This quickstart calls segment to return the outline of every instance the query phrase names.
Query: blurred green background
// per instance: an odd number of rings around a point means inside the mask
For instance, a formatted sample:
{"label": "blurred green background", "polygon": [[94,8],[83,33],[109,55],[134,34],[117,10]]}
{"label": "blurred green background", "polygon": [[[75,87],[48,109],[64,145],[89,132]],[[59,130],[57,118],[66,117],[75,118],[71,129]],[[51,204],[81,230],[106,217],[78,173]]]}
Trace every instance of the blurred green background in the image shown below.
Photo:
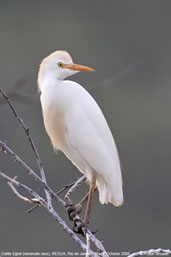
{"label": "blurred green background", "polygon": [[[81,73],[71,78],[91,90],[91,86],[96,85],[96,92],[91,92],[103,111],[114,135],[119,151],[123,169],[124,191],[125,202],[122,207],[116,208],[111,205],[101,205],[98,200],[98,192],[95,197],[91,220],[90,229],[94,230],[98,229],[97,237],[103,241],[107,251],[133,251],[161,247],[166,248],[170,247],[171,223],[171,122],[170,114],[171,102],[171,0],[134,1],[114,0],[74,1],[14,0],[0,0],[0,84],[6,91],[11,90],[19,79],[24,78],[27,82],[19,89],[19,93],[27,95],[37,94],[37,87],[36,83],[39,64],[44,57],[56,50],[65,49],[69,52],[76,63],[87,65],[95,69],[95,73]],[[0,251],[75,251],[80,250],[66,234],[62,232],[53,219],[42,207],[29,214],[25,213],[31,206],[16,198],[4,181],[0,177]],[[55,155],[43,125],[39,101],[31,103],[18,103],[14,100],[15,108],[28,126],[34,139],[44,165],[49,185],[57,191],[64,185],[76,180],[80,174],[62,153]],[[38,172],[36,162],[26,137],[11,113],[8,106],[0,99],[0,137],[34,169]],[[20,180],[34,186],[39,193],[42,189],[16,164],[10,160],[8,156],[0,152],[0,170],[12,176],[18,175]],[[98,91],[98,85],[119,73],[119,80],[114,78],[111,83],[110,87]],[[85,185],[82,190],[76,192],[73,196],[74,201],[79,199],[89,188]],[[67,224],[71,225],[61,207],[57,205],[60,215],[67,219]]]}

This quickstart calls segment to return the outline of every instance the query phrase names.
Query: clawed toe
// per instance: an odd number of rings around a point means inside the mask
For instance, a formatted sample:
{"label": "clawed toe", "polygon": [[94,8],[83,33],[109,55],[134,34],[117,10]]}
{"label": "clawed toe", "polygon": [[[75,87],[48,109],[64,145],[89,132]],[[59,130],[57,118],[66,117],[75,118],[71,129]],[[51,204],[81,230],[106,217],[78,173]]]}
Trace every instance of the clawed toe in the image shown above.
{"label": "clawed toe", "polygon": [[67,207],[67,210],[69,217],[70,220],[73,221],[74,217],[81,212],[81,210],[80,206],[75,205],[71,205]]}
{"label": "clawed toe", "polygon": [[85,235],[87,231],[87,224],[83,218],[83,220],[79,219],[75,219],[74,221],[74,225],[73,230],[74,232],[82,235],[85,236]]}
{"label": "clawed toe", "polygon": [[73,205],[69,206],[67,208],[68,215],[70,220],[73,221],[73,219],[76,214],[75,206]]}
{"label": "clawed toe", "polygon": [[94,236],[98,231],[98,229],[94,230],[96,231],[91,231],[91,232]]}

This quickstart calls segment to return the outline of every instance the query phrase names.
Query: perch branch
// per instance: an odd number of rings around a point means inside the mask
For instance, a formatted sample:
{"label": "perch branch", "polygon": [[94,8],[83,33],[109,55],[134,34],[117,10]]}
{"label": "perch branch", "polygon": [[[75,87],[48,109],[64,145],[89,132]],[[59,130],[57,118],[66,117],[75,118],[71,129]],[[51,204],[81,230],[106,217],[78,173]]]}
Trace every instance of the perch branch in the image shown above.
{"label": "perch branch", "polygon": [[90,237],[88,233],[86,233],[86,257],[90,257]]}
{"label": "perch branch", "polygon": [[87,233],[89,234],[90,238],[90,239],[94,244],[99,251],[101,256],[108,257],[109,256],[106,251],[101,241],[97,239],[93,233],[88,230]]}

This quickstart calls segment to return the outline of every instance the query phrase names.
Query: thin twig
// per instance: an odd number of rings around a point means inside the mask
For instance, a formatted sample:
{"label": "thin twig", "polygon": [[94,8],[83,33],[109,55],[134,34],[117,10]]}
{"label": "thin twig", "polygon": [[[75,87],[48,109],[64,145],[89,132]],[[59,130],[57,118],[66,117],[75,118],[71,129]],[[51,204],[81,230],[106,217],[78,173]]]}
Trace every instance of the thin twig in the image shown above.
{"label": "thin twig", "polygon": [[15,195],[20,199],[24,201],[29,203],[33,203],[34,202],[30,199],[20,194],[16,189],[14,185],[14,180],[16,183],[16,180],[17,176],[14,177],[12,182],[7,182],[7,183]]}
{"label": "thin twig", "polygon": [[[73,182],[67,185],[64,185],[62,189],[60,189],[57,193],[56,191],[56,195],[58,195],[58,196],[66,190],[75,184],[75,182]],[[30,213],[38,207],[41,205],[39,204],[37,204],[31,208],[26,211],[29,213]]]}
{"label": "thin twig", "polygon": [[71,187],[76,183],[74,182],[71,183],[67,185],[64,185],[62,189],[61,189],[57,192],[56,193],[58,196],[66,190]]}
{"label": "thin twig", "polygon": [[35,205],[31,208],[27,210],[27,213],[30,213],[34,210],[40,206],[40,204],[37,204]]}
{"label": "thin twig", "polygon": [[[6,173],[0,172],[0,176],[2,177],[10,183],[16,186],[16,187],[20,187],[27,191],[30,195],[34,196],[37,200],[38,201],[44,206],[47,205],[46,201],[40,196],[32,189],[22,183],[18,182],[17,180],[10,177],[5,174]],[[18,191],[17,193],[17,197],[19,195]],[[23,200],[21,196],[21,198],[20,197],[18,197]]]}
{"label": "thin twig", "polygon": [[159,248],[157,249],[151,249],[149,250],[136,252],[131,254],[132,255],[126,256],[129,257],[136,257],[145,255],[150,256],[156,255],[159,256],[159,253],[163,253],[166,257],[166,255],[171,255],[171,250],[169,249],[165,249],[167,250]]}
{"label": "thin twig", "polygon": [[[35,146],[34,142],[30,134],[29,129],[25,124],[23,120],[20,117],[14,108],[9,98],[6,94],[2,88],[0,88],[0,91],[2,95],[8,104],[14,116],[18,121],[21,126],[25,132],[29,142],[30,142],[31,147],[35,155],[38,165],[41,175],[42,180],[45,184],[46,183],[46,179],[44,170],[43,165],[37,150]],[[51,198],[49,193],[44,187],[46,196],[47,199],[47,202],[50,208],[51,204]]]}
{"label": "thin twig", "polygon": [[32,203],[30,204],[34,203],[38,203],[38,205],[40,205],[40,201],[36,198],[34,198],[30,199],[22,195],[18,192],[13,184],[14,184],[14,179],[16,182],[16,177],[14,177],[12,182],[7,182],[7,183],[15,195],[20,199],[28,203]]}
{"label": "thin twig", "polygon": [[86,180],[86,176],[85,175],[83,176],[76,181],[71,188],[70,188],[65,196],[65,201],[70,201],[70,196],[72,192],[76,189]]}

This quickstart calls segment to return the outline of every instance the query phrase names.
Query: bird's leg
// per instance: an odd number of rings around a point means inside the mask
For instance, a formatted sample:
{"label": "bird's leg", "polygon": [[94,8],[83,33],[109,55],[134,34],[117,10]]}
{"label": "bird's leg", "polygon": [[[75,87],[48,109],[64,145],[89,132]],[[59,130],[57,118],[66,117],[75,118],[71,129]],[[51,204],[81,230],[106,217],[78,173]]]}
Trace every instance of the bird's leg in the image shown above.
{"label": "bird's leg", "polygon": [[88,199],[89,193],[88,193],[83,197],[84,198],[80,200],[80,202],[75,205],[70,206],[67,210],[68,211],[69,219],[71,220],[75,219],[73,218],[82,211],[82,209],[87,201]]}
{"label": "bird's leg", "polygon": [[88,222],[89,224],[91,210],[92,206],[92,204],[94,193],[96,186],[96,182],[94,176],[93,179],[90,185],[89,193],[88,195],[88,199],[87,206],[85,214],[83,221],[83,222],[87,228]]}
{"label": "bird's leg", "polygon": [[[81,202],[79,202],[75,205],[75,209],[73,211],[75,211],[73,212],[78,214],[81,213],[82,210],[87,201],[89,196],[89,192],[79,201]],[[95,192],[97,188],[95,188],[94,190]],[[72,215],[72,211],[69,213]]]}
{"label": "bird's leg", "polygon": [[[88,200],[85,214],[84,218],[79,226],[74,226],[74,231],[77,233],[81,233],[79,234],[85,235],[85,229],[87,229],[87,225],[88,225],[90,219],[90,215],[92,206],[92,202],[94,194],[94,192],[96,188],[96,183],[95,178],[94,176],[90,184],[90,187],[88,195]],[[84,232],[83,230],[84,227]]]}
{"label": "bird's leg", "polygon": [[82,209],[86,203],[88,199],[89,193],[87,193],[80,201],[80,202],[76,204],[76,207],[79,212],[79,214],[82,210]]}

